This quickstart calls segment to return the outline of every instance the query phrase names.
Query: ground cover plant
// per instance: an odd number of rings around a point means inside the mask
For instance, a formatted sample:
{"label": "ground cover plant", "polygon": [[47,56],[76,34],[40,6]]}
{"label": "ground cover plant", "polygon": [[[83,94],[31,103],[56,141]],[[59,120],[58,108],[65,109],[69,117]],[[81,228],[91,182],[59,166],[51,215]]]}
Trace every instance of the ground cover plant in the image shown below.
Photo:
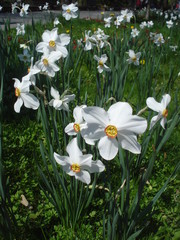
{"label": "ground cover plant", "polygon": [[[77,5],[63,5],[63,12],[58,19],[53,19],[45,24],[32,22],[30,26],[17,25],[17,29],[11,29],[8,21],[5,26],[5,30],[0,30],[1,78],[1,142],[0,194],[1,198],[0,233],[3,239],[154,239],[178,239],[179,235],[178,221],[179,179],[177,175],[179,168],[179,80],[180,64],[178,60],[180,55],[179,49],[180,43],[178,12],[153,12],[154,21],[144,21],[142,12],[135,14],[129,10],[123,10],[117,15],[102,15],[102,19],[94,20],[87,19],[83,20],[78,19]],[[28,14],[28,5],[23,12],[21,7],[17,8],[21,15]]]}

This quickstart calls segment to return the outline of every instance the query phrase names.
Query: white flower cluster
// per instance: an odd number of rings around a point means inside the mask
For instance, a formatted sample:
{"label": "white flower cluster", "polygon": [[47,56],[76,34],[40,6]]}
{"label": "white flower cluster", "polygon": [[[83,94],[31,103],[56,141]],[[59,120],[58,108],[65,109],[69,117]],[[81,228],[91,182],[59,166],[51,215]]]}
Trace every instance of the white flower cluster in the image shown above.
{"label": "white flower cluster", "polygon": [[[58,35],[58,30],[59,29],[55,28],[51,31],[47,30],[42,34],[42,39],[43,41],[37,44],[36,49],[37,52],[42,53],[41,59],[39,60],[33,65],[33,58],[31,58],[31,65],[29,69],[29,73],[23,77],[21,82],[17,79],[15,79],[15,83],[14,85],[15,89],[15,93],[17,100],[14,106],[14,111],[19,112],[22,105],[24,102],[25,107],[35,109],[39,108],[39,100],[34,96],[30,92],[30,87],[31,85],[35,86],[36,82],[35,76],[38,72],[46,75],[50,77],[54,77],[56,72],[59,71],[59,67],[56,63],[59,59],[67,57],[68,53],[67,48],[66,50],[66,45],[68,45],[70,41],[70,36],[67,34],[62,34]],[[74,99],[75,95],[67,95],[60,97],[58,91],[51,86],[51,95],[54,99],[49,102],[50,106],[52,106],[56,109],[59,110],[63,109],[68,111],[68,102]],[[23,54],[19,54],[18,58],[19,57],[21,61],[28,62],[30,61],[30,56],[28,51],[28,47],[24,44],[23,46]]]}
{"label": "white flower cluster", "polygon": [[19,11],[19,15],[22,17],[26,16],[27,15],[28,15],[29,6],[31,6],[29,4],[25,4],[23,3],[18,6],[18,3],[16,2],[12,4],[11,3],[12,13],[13,15],[18,9]]}

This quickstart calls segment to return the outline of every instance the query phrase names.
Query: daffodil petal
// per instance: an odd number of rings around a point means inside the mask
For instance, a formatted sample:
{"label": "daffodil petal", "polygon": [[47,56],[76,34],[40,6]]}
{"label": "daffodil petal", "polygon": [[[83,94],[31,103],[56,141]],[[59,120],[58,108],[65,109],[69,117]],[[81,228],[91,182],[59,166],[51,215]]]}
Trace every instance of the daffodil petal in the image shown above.
{"label": "daffodil petal", "polygon": [[128,134],[128,132],[123,132],[125,133],[118,134],[118,140],[122,148],[127,150],[135,154],[140,154],[141,150],[141,145],[137,142],[137,138],[136,135],[132,134]]}
{"label": "daffodil petal", "polygon": [[163,108],[161,103],[157,102],[153,97],[149,97],[148,99],[147,97],[146,103],[148,107],[149,108],[153,110],[153,111],[160,112],[158,111],[163,111],[163,109],[161,108]]}
{"label": "daffodil petal", "polygon": [[81,171],[80,172],[75,174],[75,178],[79,180],[84,183],[89,184],[90,184],[91,180],[90,174],[86,171],[83,170]]}
{"label": "daffodil petal", "polygon": [[117,155],[118,151],[118,143],[116,139],[114,138],[108,138],[106,135],[105,137],[101,138],[99,142],[98,143],[98,147],[101,157],[105,159],[106,160],[111,160]]}

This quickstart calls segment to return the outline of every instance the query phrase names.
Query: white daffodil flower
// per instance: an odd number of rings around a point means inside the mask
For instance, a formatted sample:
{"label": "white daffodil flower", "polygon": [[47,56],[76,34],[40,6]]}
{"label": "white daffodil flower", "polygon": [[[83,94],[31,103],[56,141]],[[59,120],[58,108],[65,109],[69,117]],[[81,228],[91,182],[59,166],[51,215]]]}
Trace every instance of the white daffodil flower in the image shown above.
{"label": "white daffodil flower", "polygon": [[91,180],[90,172],[91,173],[100,172],[104,171],[105,167],[103,163],[99,160],[94,161],[92,158],[93,156],[90,154],[85,154],[83,155],[77,144],[77,138],[75,138],[71,140],[67,146],[66,150],[69,155],[70,156],[61,156],[58,154],[54,152],[54,157],[57,163],[61,165],[64,171],[69,175],[74,177],[78,180],[86,184],[90,184]]}
{"label": "white daffodil flower", "polygon": [[173,25],[173,21],[171,20],[167,21],[166,20],[166,24],[168,28],[171,28]]}
{"label": "white daffodil flower", "polygon": [[133,38],[134,38],[139,35],[139,31],[135,28],[133,30],[132,28],[131,35]]}
{"label": "white daffodil flower", "polygon": [[126,22],[124,23],[128,22],[129,23],[131,19],[133,16],[133,15],[132,11],[130,11],[127,9],[123,10],[121,10],[121,15],[119,17],[120,22]]}
{"label": "white daffodil flower", "polygon": [[40,69],[41,73],[43,73],[49,76],[49,77],[53,77],[55,76],[55,72],[59,71],[59,67],[55,64],[55,61],[59,60],[62,56],[61,52],[57,51],[58,52],[54,51],[53,51],[49,53],[50,52],[46,51],[41,58],[41,60],[37,61],[35,64],[38,69]]}
{"label": "white daffodil flower", "polygon": [[60,23],[57,17],[54,19],[53,25],[54,23],[54,27],[59,24],[60,24]]}
{"label": "white daffodil flower", "polygon": [[51,31],[47,30],[42,34],[42,38],[43,42],[38,43],[36,47],[36,51],[39,52],[43,53],[47,50],[51,52],[54,51],[59,51],[62,55],[65,58],[68,54],[68,52],[65,46],[69,44],[70,40],[70,36],[67,34],[62,34],[58,35],[58,28],[55,28],[52,30]]}
{"label": "white daffodil flower", "polygon": [[69,135],[77,135],[78,132],[81,132],[81,130],[87,128],[87,123],[84,121],[83,116],[83,109],[88,106],[84,105],[81,105],[83,106],[76,106],[73,111],[73,116],[75,120],[75,122],[71,123],[68,124],[65,129],[65,133],[67,133]]}
{"label": "white daffodil flower", "polygon": [[107,17],[109,18],[104,18],[105,26],[105,28],[110,28],[111,24],[112,17]]}
{"label": "white daffodil flower", "polygon": [[120,16],[117,16],[116,21],[115,19],[114,24],[116,27],[117,28],[121,25],[121,21]]}
{"label": "white daffodil flower", "polygon": [[23,24],[19,24],[18,22],[16,29],[17,33],[16,31],[16,35],[24,35],[25,33],[25,25]]}
{"label": "white daffodil flower", "polygon": [[62,110],[62,109],[66,111],[69,111],[69,107],[68,104],[69,102],[74,100],[75,96],[74,94],[70,95],[65,95],[61,97],[58,91],[52,87],[51,88],[51,92],[50,90],[51,96],[55,99],[52,99],[49,103],[49,105],[54,107],[57,110]]}
{"label": "white daffodil flower", "polygon": [[143,118],[132,114],[132,108],[128,103],[124,102],[118,102],[114,104],[106,111],[102,108],[98,107],[86,107],[83,111],[83,116],[88,125],[87,129],[82,130],[82,135],[84,139],[86,139],[91,141],[85,141],[89,144],[95,143],[95,141],[99,140],[98,147],[101,157],[107,160],[111,160],[117,155],[118,151],[118,144],[124,149],[128,150],[133,153],[138,154],[141,152],[141,147],[137,140],[137,134],[143,134],[147,127],[147,121]]}
{"label": "white daffodil flower", "polygon": [[40,72],[40,69],[35,65],[33,65],[33,57],[31,57],[31,65],[28,69],[28,73],[27,75],[23,77],[23,81],[30,81],[31,84],[34,85],[36,84],[36,79],[34,75],[35,75]]}
{"label": "white daffodil flower", "polygon": [[29,53],[28,49],[23,49],[23,54],[18,54],[18,56],[19,60],[26,63],[26,62],[30,62],[31,57]]}
{"label": "white daffodil flower", "polygon": [[154,37],[154,43],[158,46],[162,46],[160,45],[164,44],[165,41],[162,34],[160,33],[161,34],[156,34]]}
{"label": "white daffodil flower", "polygon": [[153,26],[154,25],[153,21],[148,21],[147,24],[148,29],[149,28]]}
{"label": "white daffodil flower", "polygon": [[103,71],[107,71],[107,72],[112,70],[106,65],[105,64],[107,60],[108,59],[106,54],[104,54],[100,57],[99,58],[96,54],[94,57],[94,58],[98,63],[98,67],[97,68],[99,73],[102,73]]}
{"label": "white daffodil flower", "polygon": [[98,28],[98,30],[94,32],[94,35],[92,35],[90,41],[96,45],[97,47],[102,48],[106,45],[107,45],[107,40],[109,37],[110,36],[106,35],[102,29]]}
{"label": "white daffodil flower", "polygon": [[22,7],[20,10],[20,13],[19,13],[21,17],[22,17],[28,14],[28,10],[30,5],[28,4],[24,4],[23,2]]}
{"label": "white daffodil flower", "polygon": [[3,8],[0,4],[0,10],[1,12]]}
{"label": "white daffodil flower", "polygon": [[68,21],[72,18],[77,18],[78,16],[77,10],[78,11],[77,3],[73,4],[72,2],[70,5],[63,4],[62,7],[63,13],[62,11],[62,16]]}
{"label": "white daffodil flower", "polygon": [[84,40],[85,44],[84,49],[86,51],[93,49],[93,48],[95,44],[91,42],[93,41],[92,40],[90,36],[89,36],[91,32],[91,30],[87,31],[85,31],[85,36]]}
{"label": "white daffodil flower", "polygon": [[147,27],[147,23],[144,21],[140,24],[140,28],[143,29],[146,27]]}
{"label": "white daffodil flower", "polygon": [[44,6],[41,8],[44,10],[48,10],[49,4],[47,1]]}
{"label": "white daffodil flower", "polygon": [[171,98],[169,94],[165,94],[162,99],[160,103],[158,102],[152,97],[147,98],[146,103],[148,107],[154,111],[158,112],[158,115],[154,116],[151,120],[150,127],[150,129],[161,119],[160,123],[163,128],[165,128],[165,123],[166,125],[168,113],[167,106],[171,100]]}
{"label": "white daffodil flower", "polygon": [[12,14],[14,14],[15,13],[17,8],[19,8],[17,6],[17,2],[11,4]]}
{"label": "white daffodil flower", "polygon": [[17,78],[13,78],[13,80],[15,80],[14,86],[15,88],[15,96],[17,97],[17,101],[15,102],[14,107],[15,112],[19,113],[22,105],[23,105],[23,102],[26,108],[32,108],[34,110],[38,109],[39,105],[39,101],[33,94],[29,93],[30,89],[30,82],[28,81],[24,81],[20,82]]}
{"label": "white daffodil flower", "polygon": [[130,58],[128,59],[127,60],[129,64],[133,63],[135,65],[139,65],[139,59],[141,55],[141,52],[139,52],[135,54],[136,53],[132,50],[128,50],[130,51],[128,53]]}

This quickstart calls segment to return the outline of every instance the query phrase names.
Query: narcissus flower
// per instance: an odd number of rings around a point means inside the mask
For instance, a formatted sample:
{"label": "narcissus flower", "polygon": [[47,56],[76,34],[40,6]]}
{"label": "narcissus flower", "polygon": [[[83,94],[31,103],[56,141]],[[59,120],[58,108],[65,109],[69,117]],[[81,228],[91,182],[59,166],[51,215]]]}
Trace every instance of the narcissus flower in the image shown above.
{"label": "narcissus flower", "polygon": [[139,31],[135,28],[133,28],[131,32],[131,36],[134,38],[139,35]]}
{"label": "narcissus flower", "polygon": [[160,46],[165,43],[165,41],[162,34],[160,32],[158,35],[157,33],[154,37],[154,43],[158,46]]}
{"label": "narcissus flower", "polygon": [[19,13],[21,17],[22,17],[28,14],[28,10],[30,5],[28,4],[24,4],[23,2],[22,7],[20,10],[20,13]]}
{"label": "narcissus flower", "polygon": [[141,55],[141,52],[139,52],[135,54],[136,53],[132,50],[128,50],[130,51],[128,53],[130,58],[128,59],[127,60],[129,64],[133,63],[135,65],[139,65],[139,59]]}
{"label": "narcissus flower", "polygon": [[66,126],[65,131],[68,135],[77,135],[78,132],[81,132],[81,130],[87,128],[87,123],[84,121],[83,116],[83,110],[86,106],[87,105],[84,105],[80,106],[76,106],[73,111],[73,116],[75,120],[75,122],[71,123],[70,123]]}
{"label": "narcissus flower", "polygon": [[25,25],[23,24],[19,24],[18,22],[16,29],[17,33],[16,31],[16,35],[24,35],[25,33]]}
{"label": "narcissus flower", "polygon": [[52,99],[49,103],[49,105],[54,107],[57,110],[63,110],[61,109],[68,111],[69,111],[69,107],[68,104],[69,102],[74,100],[75,96],[74,94],[70,95],[65,95],[61,97],[58,91],[52,87],[51,88],[51,92],[50,90],[51,96],[55,99]]}
{"label": "narcissus flower", "polygon": [[75,138],[71,140],[71,141],[67,146],[66,150],[69,155],[70,156],[61,156],[58,154],[54,152],[54,157],[57,163],[61,165],[63,169],[68,175],[73,176],[78,180],[82,181],[83,183],[90,184],[91,180],[90,172],[91,173],[100,172],[104,171],[105,167],[103,163],[99,160],[96,161],[92,160],[92,156],[91,154],[87,154],[83,155],[78,146],[77,142],[77,138]]}
{"label": "narcissus flower", "polygon": [[168,28],[171,28],[173,25],[173,21],[171,20],[167,21],[166,20],[166,24]]}
{"label": "narcissus flower", "polygon": [[96,54],[94,57],[95,60],[98,61],[98,67],[97,68],[99,73],[102,73],[104,71],[111,71],[109,67],[106,65],[105,64],[107,60],[108,59],[106,54],[104,54],[100,57],[99,58]]}
{"label": "narcissus flower", "polygon": [[18,54],[18,56],[19,60],[24,62],[27,63],[25,62],[30,62],[31,60],[30,61],[31,57],[29,53],[28,49],[24,49],[23,52],[23,54]]}
{"label": "narcissus flower", "polygon": [[78,16],[78,12],[77,14],[78,8],[76,5],[76,4],[71,3],[70,5],[63,4],[62,7],[63,13],[62,11],[62,16],[68,21],[72,18],[77,18]]}
{"label": "narcissus flower", "polygon": [[54,19],[53,25],[54,23],[54,27],[59,24],[60,24],[60,23],[57,17]]}
{"label": "narcissus flower", "polygon": [[[85,139],[89,139],[90,141],[95,143],[95,141],[99,140],[98,144],[98,148],[101,156],[106,160],[111,160],[117,155],[118,151],[118,144],[124,149],[128,150],[133,153],[138,154],[141,152],[141,147],[137,140],[137,134],[142,134],[146,130],[147,126],[147,121],[143,118],[132,114],[132,108],[128,103],[124,102],[117,102],[111,106],[107,112],[103,108],[97,107],[86,107],[83,111],[83,116],[88,125],[87,129],[82,130],[82,135]],[[91,143],[86,141],[88,143],[92,145]]]}
{"label": "narcissus flower", "polygon": [[50,52],[46,51],[41,58],[41,60],[37,61],[35,64],[40,71],[44,74],[49,75],[47,76],[53,77],[55,76],[55,72],[59,71],[59,67],[54,63],[62,57],[62,56],[61,52],[52,51],[49,55],[49,53]]}
{"label": "narcissus flower", "polygon": [[160,123],[163,128],[165,128],[165,123],[166,125],[168,113],[167,106],[171,100],[171,98],[169,94],[165,94],[162,99],[160,103],[158,102],[152,97],[147,98],[146,103],[148,107],[149,108],[156,112],[158,112],[158,115],[154,116],[151,120],[150,127],[150,129],[161,119]]}
{"label": "narcissus flower", "polygon": [[39,101],[34,95],[29,92],[30,90],[30,82],[28,81],[24,81],[20,82],[17,78],[12,79],[15,80],[14,86],[15,88],[15,96],[17,97],[17,101],[15,102],[14,107],[15,112],[19,113],[22,105],[23,105],[23,102],[26,108],[32,108],[34,110],[38,109],[39,105]]}
{"label": "narcissus flower", "polygon": [[65,58],[68,54],[68,52],[65,46],[69,44],[70,40],[70,36],[67,34],[62,34],[58,35],[58,28],[53,28],[55,29],[51,30],[52,31],[47,30],[42,34],[42,38],[43,42],[38,43],[36,47],[36,51],[39,52],[43,53],[48,50],[50,52],[55,51],[59,51],[62,55]]}
{"label": "narcissus flower", "polygon": [[23,80],[26,81],[30,81],[30,84],[34,85],[36,84],[36,80],[35,75],[40,72],[40,69],[35,65],[33,65],[33,59],[35,58],[31,57],[31,64],[29,68],[28,69],[28,74],[23,77]]}
{"label": "narcissus flower", "polygon": [[112,17],[107,17],[109,18],[104,18],[105,26],[105,28],[110,28]]}

